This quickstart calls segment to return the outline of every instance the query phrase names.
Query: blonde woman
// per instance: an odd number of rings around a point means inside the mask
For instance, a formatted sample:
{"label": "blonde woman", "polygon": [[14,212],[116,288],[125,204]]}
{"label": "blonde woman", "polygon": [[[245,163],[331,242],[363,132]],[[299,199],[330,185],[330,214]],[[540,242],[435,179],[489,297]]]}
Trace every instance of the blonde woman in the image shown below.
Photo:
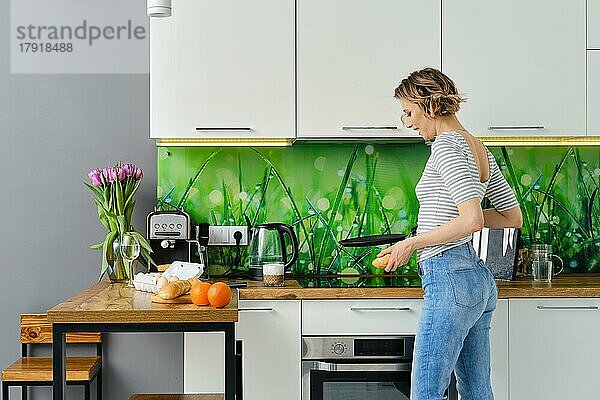
{"label": "blonde woman", "polygon": [[[427,68],[410,74],[394,91],[401,104],[405,126],[413,129],[428,142],[432,142],[431,153],[416,189],[419,206],[417,235],[397,243],[381,252],[379,256],[390,254],[390,259],[385,269],[389,272],[407,263],[414,251],[418,252],[418,269],[424,291],[424,303],[415,343],[412,376],[411,400],[442,400],[454,369],[457,379],[457,387],[462,400],[483,400],[494,399],[490,382],[489,347],[489,334],[490,324],[497,300],[497,288],[492,274],[475,253],[471,243],[472,233],[486,227],[520,227],[522,223],[521,211],[514,194],[502,174],[493,156],[485,146],[465,129],[456,116],[464,99],[458,92],[453,81],[437,69]],[[482,210],[481,203],[484,194],[491,202],[494,208]]]}

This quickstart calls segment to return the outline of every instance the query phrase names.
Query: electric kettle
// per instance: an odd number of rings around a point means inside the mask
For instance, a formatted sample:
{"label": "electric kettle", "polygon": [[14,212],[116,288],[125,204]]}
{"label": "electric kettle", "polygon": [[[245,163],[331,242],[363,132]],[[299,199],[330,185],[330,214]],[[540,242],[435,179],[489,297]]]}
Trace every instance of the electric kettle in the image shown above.
{"label": "electric kettle", "polygon": [[[263,265],[270,263],[283,263],[286,270],[297,260],[299,250],[297,237],[293,229],[290,225],[280,223],[269,223],[255,226],[251,228],[251,238],[249,248],[249,279],[254,280],[263,280]],[[285,235],[288,234],[292,251],[289,256],[286,249]]]}

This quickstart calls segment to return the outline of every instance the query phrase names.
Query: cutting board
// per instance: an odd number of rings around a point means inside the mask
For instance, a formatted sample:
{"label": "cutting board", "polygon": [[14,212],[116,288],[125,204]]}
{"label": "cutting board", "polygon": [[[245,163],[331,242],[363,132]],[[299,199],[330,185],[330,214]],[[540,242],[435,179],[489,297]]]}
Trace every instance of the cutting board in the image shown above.
{"label": "cutting board", "polygon": [[185,304],[192,303],[191,299],[189,294],[186,294],[173,299],[165,300],[160,297],[161,296],[156,295],[152,295],[151,297],[151,301],[155,303],[170,304]]}

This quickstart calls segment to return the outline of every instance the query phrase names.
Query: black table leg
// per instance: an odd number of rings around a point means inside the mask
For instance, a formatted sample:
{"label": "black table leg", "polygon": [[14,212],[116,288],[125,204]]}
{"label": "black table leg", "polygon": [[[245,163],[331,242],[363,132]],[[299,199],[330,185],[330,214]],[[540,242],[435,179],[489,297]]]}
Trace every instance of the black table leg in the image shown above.
{"label": "black table leg", "polygon": [[225,400],[235,400],[235,357],[234,353],[235,347],[235,330],[233,324],[228,324],[225,328]]}
{"label": "black table leg", "polygon": [[54,323],[53,326],[53,400],[63,400],[65,395],[66,387],[66,345],[65,340],[66,336],[66,332],[61,324]]}

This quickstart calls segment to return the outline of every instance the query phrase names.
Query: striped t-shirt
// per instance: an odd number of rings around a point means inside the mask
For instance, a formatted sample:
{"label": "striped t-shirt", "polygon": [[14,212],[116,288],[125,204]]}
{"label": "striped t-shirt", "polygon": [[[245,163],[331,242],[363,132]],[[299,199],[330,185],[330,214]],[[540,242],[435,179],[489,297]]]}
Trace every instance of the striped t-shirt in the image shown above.
{"label": "striped t-shirt", "polygon": [[[419,203],[418,223],[417,234],[427,232],[450,221],[459,215],[457,205],[472,198],[477,198],[480,202],[484,195],[488,197],[495,209],[501,212],[508,210],[518,205],[515,195],[502,174],[494,157],[486,147],[490,171],[490,177],[488,181],[481,183],[477,164],[468,144],[462,135],[456,132],[444,132],[436,137],[431,148],[431,154],[426,164],[423,174],[416,187],[416,193]],[[472,239],[472,234],[461,239],[443,244],[423,248],[418,251],[418,261],[422,261],[443,251],[467,242]]]}

